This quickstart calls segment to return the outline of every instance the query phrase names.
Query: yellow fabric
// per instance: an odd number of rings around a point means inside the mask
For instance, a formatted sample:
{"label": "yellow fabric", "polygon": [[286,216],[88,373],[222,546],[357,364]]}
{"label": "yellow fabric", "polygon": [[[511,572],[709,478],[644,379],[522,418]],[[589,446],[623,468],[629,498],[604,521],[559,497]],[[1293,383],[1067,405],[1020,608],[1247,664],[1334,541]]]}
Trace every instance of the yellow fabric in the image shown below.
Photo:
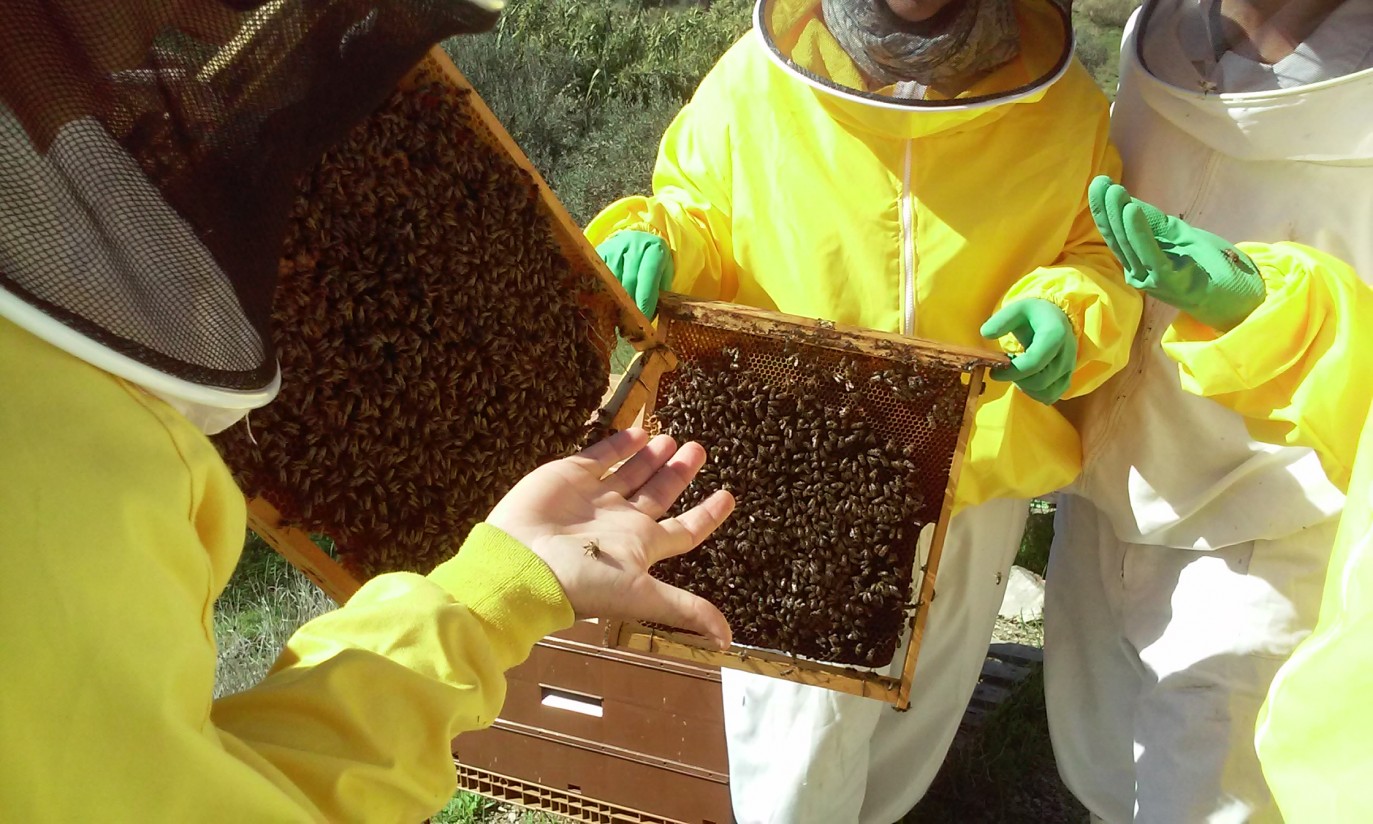
{"label": "yellow fabric", "polygon": [[[1108,141],[1108,103],[1076,61],[1063,77],[1014,102],[913,111],[879,107],[816,89],[771,62],[756,31],[742,39],[718,63],[664,135],[650,197],[627,197],[606,208],[586,229],[594,244],[621,230],[651,231],[668,240],[676,258],[673,291],[893,332],[903,331],[905,254],[902,207],[909,154],[916,316],[915,335],[952,344],[989,347],[977,330],[1004,302],[1036,296],[1065,309],[1079,335],[1079,363],[1069,395],[1087,393],[1124,365],[1142,306],[1091,222],[1085,191],[1094,174],[1119,174],[1119,159]],[[1080,470],[1080,446],[1075,430],[1059,413],[1028,398],[1009,383],[988,385],[967,453],[957,495],[959,508],[1000,497],[1031,497],[1068,484]],[[1023,35],[1022,56],[980,83],[970,94],[1015,88],[1053,66],[1066,42],[1059,17],[1046,0],[1029,0],[1018,7]],[[819,4],[811,2],[793,25],[775,24],[774,29],[809,43],[809,70],[846,77],[853,68],[815,18]],[[793,8],[781,3],[773,17]]]}
{"label": "yellow fabric", "polygon": [[524,547],[492,527],[478,527],[459,556],[429,575],[387,574],[367,583],[348,604],[300,629],[261,686],[217,702],[211,700],[216,662],[211,610],[238,560],[246,530],[243,499],[210,442],[165,404],[0,320],[0,674],[0,821],[418,821],[441,807],[456,786],[448,744],[457,733],[490,724],[504,699],[504,671],[524,659],[539,636],[572,624],[573,613],[549,569]]}
{"label": "yellow fabric", "polygon": [[1268,287],[1266,302],[1234,330],[1221,336],[1184,316],[1175,322],[1163,340],[1166,352],[1178,362],[1185,389],[1214,399],[1244,415],[1256,437],[1275,443],[1305,445],[1316,449],[1332,481],[1349,493],[1330,563],[1317,627],[1278,672],[1259,722],[1256,744],[1264,772],[1285,819],[1292,822],[1373,822],[1373,795],[1368,784],[1373,768],[1373,530],[1373,291],[1337,258],[1294,244],[1241,244],[1260,267]]}

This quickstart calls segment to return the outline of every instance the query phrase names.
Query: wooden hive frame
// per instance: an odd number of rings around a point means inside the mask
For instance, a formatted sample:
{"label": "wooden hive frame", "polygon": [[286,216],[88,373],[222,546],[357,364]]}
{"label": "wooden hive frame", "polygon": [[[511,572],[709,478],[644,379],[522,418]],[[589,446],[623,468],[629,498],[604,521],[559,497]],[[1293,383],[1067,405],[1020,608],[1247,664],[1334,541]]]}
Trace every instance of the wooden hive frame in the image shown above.
{"label": "wooden hive frame", "polygon": [[[676,364],[671,352],[662,346],[659,334],[626,293],[537,170],[441,47],[435,46],[398,86],[403,90],[436,78],[465,94],[489,150],[507,155],[536,183],[540,199],[540,207],[553,228],[559,248],[565,258],[586,260],[607,293],[614,297],[619,309],[619,330],[622,337],[640,353],[600,411],[599,421],[612,429],[622,429],[634,423],[655,375]],[[339,604],[345,603],[363,583],[331,556],[319,548],[308,533],[285,523],[278,509],[261,497],[248,500],[249,527]]]}
{"label": "wooden hive frame", "polygon": [[[963,457],[987,370],[1010,362],[1001,354],[771,312],[754,308],[664,294],[659,302],[659,333],[671,348],[673,324],[690,324],[775,339],[803,340],[804,345],[896,361],[919,362],[961,372],[966,378],[967,392],[940,513],[933,532],[923,573],[911,583],[917,595],[915,612],[908,621],[910,636],[900,678],[854,667],[822,663],[782,653],[735,645],[722,652],[708,639],[690,633],[651,628],[635,621],[606,622],[605,645],[616,649],[651,654],[739,670],[884,701],[900,709],[908,709],[915,667],[934,595],[937,570],[951,514]],[[662,368],[653,367],[639,380],[646,396],[641,413],[647,418],[653,413]],[[675,363],[663,362],[667,369],[675,368]]]}

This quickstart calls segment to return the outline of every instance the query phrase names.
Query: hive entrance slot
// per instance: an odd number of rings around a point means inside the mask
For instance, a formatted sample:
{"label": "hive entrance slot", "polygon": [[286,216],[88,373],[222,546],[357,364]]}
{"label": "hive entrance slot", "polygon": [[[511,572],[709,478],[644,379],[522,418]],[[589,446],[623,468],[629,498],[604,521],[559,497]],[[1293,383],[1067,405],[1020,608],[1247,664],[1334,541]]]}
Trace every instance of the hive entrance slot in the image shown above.
{"label": "hive entrance slot", "polygon": [[568,711],[592,717],[601,718],[604,712],[603,699],[599,697],[572,692],[541,684],[541,705],[550,708]]}

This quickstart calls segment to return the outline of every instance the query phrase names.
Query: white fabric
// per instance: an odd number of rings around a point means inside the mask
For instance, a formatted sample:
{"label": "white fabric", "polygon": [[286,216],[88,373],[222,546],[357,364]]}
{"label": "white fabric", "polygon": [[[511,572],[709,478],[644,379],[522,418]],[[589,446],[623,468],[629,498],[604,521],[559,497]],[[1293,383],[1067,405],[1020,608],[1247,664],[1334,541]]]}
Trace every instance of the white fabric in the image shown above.
{"label": "white fabric", "polygon": [[[1149,300],[1128,368],[1090,396],[1065,409],[1083,434],[1085,472],[1065,499],[1055,538],[1046,595],[1046,690],[1056,757],[1070,788],[1107,822],[1129,821],[1137,798],[1140,821],[1242,820],[1247,807],[1267,804],[1253,750],[1253,721],[1269,682],[1290,648],[1313,625],[1321,591],[1309,578],[1325,568],[1343,501],[1310,451],[1254,444],[1239,418],[1213,403],[1182,392],[1175,367],[1157,345],[1174,312]],[[1167,26],[1152,28],[1183,0],[1161,0],[1132,16],[1122,47],[1121,85],[1113,111],[1112,134],[1125,162],[1124,181],[1133,194],[1197,226],[1233,240],[1300,241],[1349,260],[1366,279],[1373,272],[1373,70],[1288,90],[1240,94],[1216,93],[1173,85],[1147,74],[1138,59],[1137,38],[1143,25],[1149,40],[1177,35]],[[1373,42],[1373,29],[1356,33]]]}
{"label": "white fabric", "polygon": [[[1112,136],[1124,159],[1124,182],[1133,194],[1204,229],[1234,240],[1301,241],[1347,260],[1367,279],[1373,273],[1373,70],[1307,88],[1255,94],[1204,94],[1169,85],[1145,73],[1137,58],[1134,38],[1139,11],[1130,22],[1122,49],[1121,87],[1113,110]],[[1072,489],[1094,501],[1111,518],[1120,540],[1180,548],[1211,549],[1258,539],[1282,537],[1340,511],[1343,500],[1309,451],[1253,443],[1239,418],[1211,402],[1182,392],[1175,367],[1157,345],[1175,312],[1150,300],[1126,370],[1082,400],[1059,405],[1083,433],[1084,473]]]}
{"label": "white fabric", "polygon": [[1054,549],[1048,571],[1049,599],[1046,610],[1046,690],[1053,747],[1063,781],[1090,811],[1109,824],[1132,821],[1162,824],[1244,822],[1275,811],[1253,747],[1256,717],[1274,674],[1315,623],[1329,550],[1335,538],[1337,518],[1279,540],[1249,542],[1206,553],[1117,542],[1107,521],[1084,499],[1067,496],[1056,513],[1055,528],[1078,539]]}
{"label": "white fabric", "polygon": [[[0,166],[0,192],[26,216],[22,223],[0,226],[0,269],[33,295],[163,355],[227,370],[250,371],[261,360],[263,344],[242,310],[232,284],[191,227],[146,179],[136,162],[96,119],[82,117],[62,125],[46,155],[40,154],[17,125],[14,112],[0,104],[0,141],[4,141],[6,163]],[[89,363],[136,384],[163,399],[211,435],[274,399],[279,386],[279,370],[268,385],[254,390],[235,390],[193,383],[128,357],[49,315],[34,300],[0,289],[0,314],[40,338]],[[106,256],[125,261],[143,261],[152,247],[160,253],[160,268],[102,265]],[[34,258],[33,237],[47,238],[59,257]],[[52,270],[73,274],[70,278],[52,279]],[[149,311],[147,295],[157,295],[155,311]],[[212,352],[226,353],[227,361],[213,362]]]}
{"label": "white fabric", "polygon": [[1373,68],[1373,39],[1367,33],[1373,29],[1373,3],[1368,0],[1347,0],[1331,12],[1292,53],[1269,65],[1226,49],[1217,56],[1217,44],[1224,44],[1217,8],[1220,0],[1176,0],[1157,4],[1149,26],[1151,36],[1143,41],[1143,63],[1155,76],[1177,87],[1232,93],[1266,91],[1293,88]]}
{"label": "white fabric", "polygon": [[[892,824],[910,810],[930,786],[953,739],[981,671],[1010,568],[1020,543],[1028,513],[1027,500],[997,500],[960,512],[950,523],[936,580],[936,591],[914,677],[911,708],[901,713],[878,701],[730,670],[722,671],[732,799],[738,824]],[[900,652],[892,667],[898,671],[904,656]]]}

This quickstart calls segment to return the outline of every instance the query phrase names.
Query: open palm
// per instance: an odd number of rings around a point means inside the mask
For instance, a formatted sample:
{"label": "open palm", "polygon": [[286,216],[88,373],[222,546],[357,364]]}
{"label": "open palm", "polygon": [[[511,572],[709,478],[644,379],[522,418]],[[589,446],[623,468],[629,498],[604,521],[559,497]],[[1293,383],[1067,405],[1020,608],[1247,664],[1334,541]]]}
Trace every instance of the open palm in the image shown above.
{"label": "open palm", "polygon": [[579,617],[602,617],[653,621],[699,632],[727,648],[732,636],[721,611],[703,599],[654,579],[647,572],[655,562],[693,550],[719,526],[734,508],[734,499],[722,490],[677,517],[663,517],[706,461],[705,450],[694,442],[680,448],[666,435],[649,440],[645,431],[636,427],[617,434],[570,457],[544,465],[521,480],[496,507],[486,520],[531,548],[552,569]]}

